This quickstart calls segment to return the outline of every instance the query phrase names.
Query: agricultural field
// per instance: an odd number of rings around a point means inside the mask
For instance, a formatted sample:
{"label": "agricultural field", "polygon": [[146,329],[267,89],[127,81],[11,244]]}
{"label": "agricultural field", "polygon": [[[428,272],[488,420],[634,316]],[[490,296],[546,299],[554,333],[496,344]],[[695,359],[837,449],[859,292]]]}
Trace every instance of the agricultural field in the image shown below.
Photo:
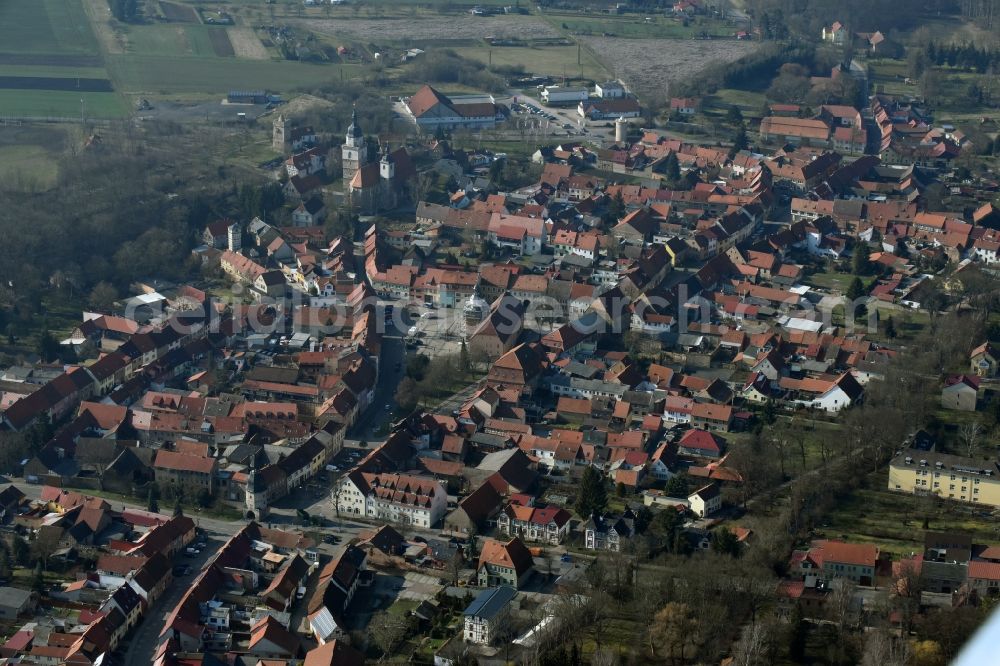
{"label": "agricultural field", "polygon": [[703,18],[685,25],[680,21],[668,17],[632,15],[590,17],[578,13],[566,14],[546,12],[545,17],[553,25],[573,35],[620,37],[626,38],[687,39],[704,35],[716,37],[732,37],[739,29],[729,23]]}
{"label": "agricultural field", "polygon": [[42,116],[77,117],[83,112],[89,115],[121,115],[125,106],[107,76],[96,40],[80,0],[40,0],[36,2],[3,3],[0,7],[0,114],[10,116]]}
{"label": "agricultural field", "polygon": [[558,77],[565,76],[591,78],[599,81],[607,76],[607,71],[598,59],[588,50],[578,52],[577,46],[501,47],[493,47],[478,46],[474,47],[456,47],[452,49],[460,56],[496,66],[523,66],[525,70],[537,74]]}
{"label": "agricultural field", "polygon": [[485,38],[528,40],[556,38],[560,36],[558,31],[541,18],[530,16],[513,15],[486,17],[476,17],[468,15],[450,16],[445,17],[431,14],[419,14],[408,18],[359,19],[338,18],[324,19],[316,18],[297,21],[302,27],[322,35],[350,41],[401,43],[428,40],[479,40]]}
{"label": "agricultural field", "polygon": [[165,0],[161,0],[158,4],[163,15],[167,20],[175,22],[196,23],[200,22],[197,12],[192,7],[171,2]]}
{"label": "agricultural field", "polygon": [[207,58],[130,55],[108,56],[109,71],[121,90],[129,94],[168,95],[183,93],[218,94],[222,97],[230,89],[266,89],[276,91],[287,91],[327,84],[339,78],[342,69],[345,79],[357,76],[360,67],[352,65],[334,66],[284,61],[243,60],[232,58]]}
{"label": "agricultural field", "polygon": [[719,40],[626,39],[614,37],[596,37],[580,36],[579,40],[601,58],[614,77],[620,78],[640,96],[654,94],[663,95],[670,81],[682,77],[690,77],[710,63],[718,61],[733,62],[756,48],[752,43],[731,39]]}

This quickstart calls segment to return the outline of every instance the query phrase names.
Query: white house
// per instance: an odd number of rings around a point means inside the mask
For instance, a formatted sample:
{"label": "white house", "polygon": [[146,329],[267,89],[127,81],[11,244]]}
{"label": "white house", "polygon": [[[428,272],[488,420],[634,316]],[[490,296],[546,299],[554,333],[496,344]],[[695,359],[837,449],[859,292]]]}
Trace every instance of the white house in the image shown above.
{"label": "white house", "polygon": [[352,514],[396,523],[430,528],[439,523],[447,508],[447,497],[445,489],[441,483],[432,477],[383,473],[377,474],[355,471],[343,477],[334,494],[334,499],[340,513]]}
{"label": "white house", "polygon": [[845,372],[812,402],[812,406],[823,409],[828,412],[835,413],[854,404],[862,397],[863,389],[849,372]]}
{"label": "white house", "polygon": [[713,514],[721,508],[722,503],[722,499],[717,485],[713,483],[700,488],[688,496],[691,511],[698,516],[703,518]]}
{"label": "white house", "polygon": [[605,99],[621,98],[626,96],[626,92],[624,87],[619,81],[608,81],[610,82],[599,83],[595,85],[595,92],[596,96]]}
{"label": "white house", "polygon": [[512,587],[503,585],[498,587],[488,588],[482,591],[464,611],[464,628],[463,637],[466,642],[488,645],[497,640],[503,638],[504,631],[508,625],[511,604],[518,592]]}

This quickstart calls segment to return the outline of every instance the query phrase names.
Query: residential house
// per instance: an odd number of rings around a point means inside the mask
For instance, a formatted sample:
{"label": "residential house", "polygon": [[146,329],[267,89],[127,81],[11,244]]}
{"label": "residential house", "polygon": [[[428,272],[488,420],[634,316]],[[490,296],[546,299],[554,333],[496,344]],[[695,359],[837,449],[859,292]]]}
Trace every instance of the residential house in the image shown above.
{"label": "residential house", "polygon": [[609,514],[591,516],[582,526],[584,533],[584,547],[589,550],[606,550],[620,553],[624,541],[631,538],[635,535],[634,516],[630,510],[626,510],[620,517]]}
{"label": "residential house", "polygon": [[995,507],[1000,507],[1000,467],[996,460],[984,461],[979,459],[921,450],[906,449],[892,459],[889,468],[888,489],[900,492],[921,495],[936,495],[942,498]]}
{"label": "residential house", "polygon": [[480,586],[487,586],[506,585],[518,589],[528,580],[533,572],[534,563],[531,555],[527,548],[517,536],[506,542],[488,539],[483,543],[477,567],[477,579]]}
{"label": "residential house", "polygon": [[499,640],[511,640],[512,636],[505,635],[509,625],[510,610],[512,603],[517,594],[517,590],[513,587],[505,585],[483,589],[464,611],[464,630],[463,637],[465,642],[487,645]]}
{"label": "residential house", "polygon": [[970,371],[979,377],[984,377],[991,378],[997,376],[1000,365],[1000,354],[989,342],[985,342],[974,349],[970,355]]}
{"label": "residential house", "polygon": [[503,535],[520,537],[526,541],[547,543],[557,545],[566,539],[569,533],[571,515],[567,510],[557,507],[542,508],[509,504],[500,515],[497,520],[497,528]]}
{"label": "residential house", "polygon": [[371,473],[354,470],[342,478],[336,492],[336,500],[339,510],[343,513],[429,528],[438,525],[447,508],[447,494],[443,485],[434,478],[422,476],[385,473]]}
{"label": "residential house", "polygon": [[698,489],[687,497],[691,511],[696,515],[702,518],[708,517],[721,509],[722,504],[722,500],[718,485],[711,483]]}
{"label": "residential house", "polygon": [[156,482],[162,488],[175,485],[183,487],[193,497],[203,491],[214,495],[214,485],[217,468],[217,462],[215,458],[192,455],[162,449],[156,452],[153,468]]}
{"label": "residential house", "polygon": [[848,579],[859,585],[870,586],[874,584],[879,551],[878,547],[872,544],[854,544],[831,540],[815,540],[808,551],[793,554],[793,563],[797,564],[797,571],[803,575],[815,575],[829,582],[837,578]]}
{"label": "residential house", "polygon": [[953,375],[946,378],[944,386],[941,392],[941,406],[946,409],[965,411],[976,411],[980,381],[979,376],[961,375]]}

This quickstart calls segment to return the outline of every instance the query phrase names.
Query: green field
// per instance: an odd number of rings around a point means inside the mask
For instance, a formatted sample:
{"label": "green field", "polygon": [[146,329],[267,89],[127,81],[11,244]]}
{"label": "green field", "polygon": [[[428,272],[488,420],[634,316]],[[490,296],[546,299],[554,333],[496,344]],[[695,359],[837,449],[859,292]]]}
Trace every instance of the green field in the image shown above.
{"label": "green field", "polygon": [[338,80],[343,67],[345,79],[357,76],[362,67],[355,65],[335,66],[284,61],[254,61],[229,58],[163,57],[136,55],[113,55],[108,57],[108,66],[111,77],[122,91],[129,93],[151,93],[167,94],[180,92],[225,94],[230,89],[265,89],[283,91],[328,84]]}
{"label": "green field", "polygon": [[87,17],[79,0],[9,0],[0,4],[0,52],[18,53],[65,54],[98,54],[98,46]]}
{"label": "green field", "polygon": [[578,64],[578,50],[575,46],[519,47],[461,47],[452,49],[460,56],[486,63],[491,63],[495,67],[520,65],[533,73],[558,77],[567,76],[580,76],[600,80],[606,77],[607,73],[603,66],[585,49],[579,53],[580,64]]}
{"label": "green field", "polygon": [[14,145],[10,146],[0,146],[0,189],[42,191],[50,189],[56,185],[58,174],[58,161],[56,155],[40,145]]}
{"label": "green field", "polygon": [[128,104],[117,93],[79,93],[71,91],[54,91],[10,90],[0,89],[0,114],[14,116],[35,116],[77,118],[81,116],[81,97],[83,101],[83,112],[86,117],[95,118],[115,118],[125,116],[129,109]]}
{"label": "green field", "polygon": [[208,33],[211,28],[203,25],[187,24],[164,24],[154,25],[129,26],[127,33],[128,52],[143,56],[168,56],[191,55],[215,58],[215,54]]}
{"label": "green field", "polygon": [[[47,77],[66,77],[107,78],[106,69],[95,65],[100,63],[99,47],[80,0],[44,0],[30,1],[19,0],[0,4],[0,75]],[[69,91],[27,90],[0,90],[0,114],[18,116],[81,117],[81,106],[84,114],[91,117],[119,117],[126,113],[127,105],[117,93],[80,93]],[[40,180],[48,183],[47,175]]]}

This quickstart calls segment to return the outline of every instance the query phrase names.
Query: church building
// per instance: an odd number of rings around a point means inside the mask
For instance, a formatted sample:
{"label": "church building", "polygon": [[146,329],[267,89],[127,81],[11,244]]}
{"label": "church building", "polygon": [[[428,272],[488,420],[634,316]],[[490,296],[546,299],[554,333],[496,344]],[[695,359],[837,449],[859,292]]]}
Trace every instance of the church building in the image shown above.
{"label": "church building", "polygon": [[368,143],[360,126],[355,111],[342,148],[342,164],[344,192],[363,214],[374,214],[413,204],[413,182],[415,171],[407,151],[402,147],[392,150],[385,146],[379,151]]}

